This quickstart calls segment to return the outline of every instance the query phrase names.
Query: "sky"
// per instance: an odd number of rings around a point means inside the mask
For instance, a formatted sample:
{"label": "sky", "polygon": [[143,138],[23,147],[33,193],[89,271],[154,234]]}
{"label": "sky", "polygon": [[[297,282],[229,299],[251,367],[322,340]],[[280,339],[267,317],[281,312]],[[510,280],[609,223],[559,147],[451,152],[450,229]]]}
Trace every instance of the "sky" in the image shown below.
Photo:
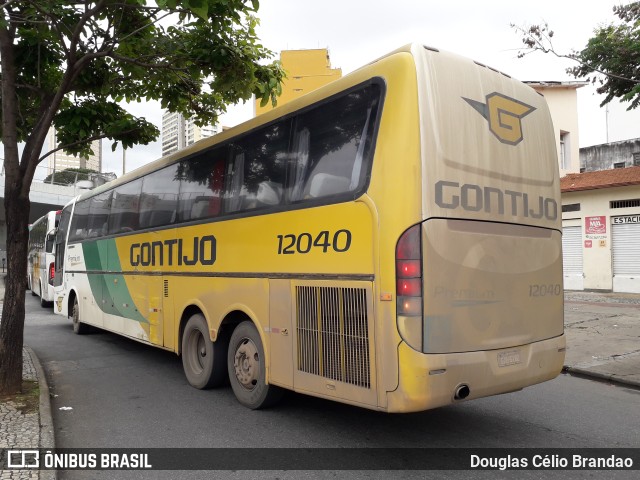
{"label": "sky", "polygon": [[[539,0],[532,2],[517,0],[395,0],[391,1],[369,0],[261,0],[258,15],[261,23],[258,32],[262,44],[277,54],[282,50],[328,48],[332,67],[341,68],[344,75],[408,43],[416,42],[465,56],[495,68],[523,81],[569,81],[576,80],[564,71],[574,62],[536,52],[521,59],[516,58],[522,39],[510,25],[521,26],[547,22],[555,34],[553,40],[556,51],[569,53],[573,49],[582,49],[597,25],[615,21],[612,6],[628,1],[614,0]],[[624,105],[610,105],[608,111],[598,106],[602,100],[589,85],[578,90],[579,140],[580,147],[640,137],[640,110],[629,113]],[[127,150],[125,168],[127,172],[161,157],[161,143],[159,139],[152,144]],[[103,171],[123,174],[122,149],[111,152],[111,141],[103,141]],[[132,105],[127,108],[135,115],[144,116],[160,128],[162,112],[157,101]],[[249,119],[254,111],[251,103],[229,108],[229,112],[221,117],[221,124],[230,127]]]}

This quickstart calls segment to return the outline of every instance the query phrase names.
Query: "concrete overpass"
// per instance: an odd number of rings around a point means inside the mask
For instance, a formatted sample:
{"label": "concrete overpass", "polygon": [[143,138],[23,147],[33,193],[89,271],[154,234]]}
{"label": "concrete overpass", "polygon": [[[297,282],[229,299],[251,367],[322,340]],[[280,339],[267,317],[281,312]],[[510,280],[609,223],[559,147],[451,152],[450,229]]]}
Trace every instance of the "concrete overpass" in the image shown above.
{"label": "concrete overpass", "polygon": [[[76,186],[67,186],[55,185],[34,181],[31,186],[30,194],[31,206],[29,217],[29,223],[33,222],[49,211],[60,209],[73,198],[80,193],[87,190]],[[0,176],[0,266],[6,262],[1,261],[6,259],[6,237],[7,229],[4,205],[4,195],[5,177],[3,173]]]}

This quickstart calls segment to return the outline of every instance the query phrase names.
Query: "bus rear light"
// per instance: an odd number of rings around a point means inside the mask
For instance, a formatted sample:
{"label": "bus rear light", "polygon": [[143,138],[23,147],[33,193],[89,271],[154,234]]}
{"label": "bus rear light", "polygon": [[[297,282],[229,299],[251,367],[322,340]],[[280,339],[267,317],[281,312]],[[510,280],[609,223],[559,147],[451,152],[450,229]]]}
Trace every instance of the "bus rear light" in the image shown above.
{"label": "bus rear light", "polygon": [[422,316],[422,297],[398,297],[398,307],[397,311],[398,315],[405,316]]}
{"label": "bus rear light", "polygon": [[403,233],[398,242],[396,252],[396,259],[418,260],[421,259],[421,229],[420,225],[415,225]]}
{"label": "bus rear light", "polygon": [[422,275],[423,267],[421,238],[422,234],[422,226],[418,224],[405,231],[399,239],[396,248],[396,307],[398,331],[403,340],[412,348],[422,352],[423,340],[423,292]]}
{"label": "bus rear light", "polygon": [[411,316],[415,316],[422,315],[422,264],[421,241],[421,225],[415,225],[403,233],[398,242],[396,250],[396,255],[397,311],[398,315]]}
{"label": "bus rear light", "polygon": [[397,260],[397,270],[399,278],[417,278],[421,277],[421,273],[422,267],[420,260]]}
{"label": "bus rear light", "polygon": [[397,292],[398,296],[406,296],[415,297],[422,296],[422,283],[420,278],[412,278],[408,279],[397,279]]}
{"label": "bus rear light", "polygon": [[48,281],[51,286],[53,284],[53,280],[55,276],[55,264],[53,261],[49,266],[49,277]]}

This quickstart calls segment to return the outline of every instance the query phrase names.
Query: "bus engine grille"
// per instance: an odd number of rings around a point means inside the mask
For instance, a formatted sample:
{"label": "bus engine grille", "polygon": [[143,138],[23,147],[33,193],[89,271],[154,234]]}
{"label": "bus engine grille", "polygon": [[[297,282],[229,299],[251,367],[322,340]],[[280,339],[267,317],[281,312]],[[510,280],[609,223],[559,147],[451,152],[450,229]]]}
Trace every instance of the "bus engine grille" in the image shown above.
{"label": "bus engine grille", "polygon": [[370,357],[366,293],[365,289],[356,288],[296,286],[297,347],[298,370],[360,387],[370,388]]}

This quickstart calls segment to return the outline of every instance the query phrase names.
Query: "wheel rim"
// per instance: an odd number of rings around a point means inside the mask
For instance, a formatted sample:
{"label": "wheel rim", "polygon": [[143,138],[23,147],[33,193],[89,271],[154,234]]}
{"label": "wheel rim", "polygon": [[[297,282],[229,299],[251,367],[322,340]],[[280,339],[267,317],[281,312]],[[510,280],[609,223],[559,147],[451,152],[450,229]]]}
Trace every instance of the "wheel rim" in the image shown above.
{"label": "wheel rim", "polygon": [[189,337],[188,344],[189,349],[188,353],[189,361],[193,371],[198,374],[203,373],[206,363],[206,359],[207,355],[205,338],[199,330],[194,330]]}
{"label": "wheel rim", "polygon": [[245,389],[252,390],[257,385],[260,371],[260,359],[257,347],[251,339],[245,338],[237,346],[234,358],[234,362],[235,374],[238,381]]}

